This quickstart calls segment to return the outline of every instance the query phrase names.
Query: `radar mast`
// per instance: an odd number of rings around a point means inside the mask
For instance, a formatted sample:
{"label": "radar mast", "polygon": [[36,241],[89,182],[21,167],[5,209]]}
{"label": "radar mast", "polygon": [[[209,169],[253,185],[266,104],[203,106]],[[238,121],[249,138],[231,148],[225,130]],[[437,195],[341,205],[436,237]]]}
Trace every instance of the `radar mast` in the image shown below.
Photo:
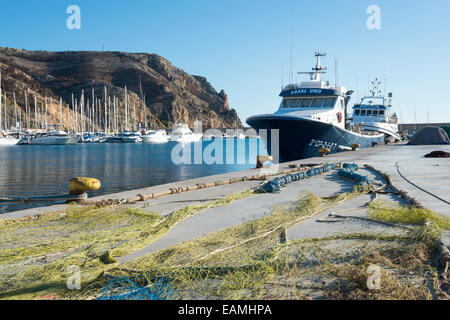
{"label": "radar mast", "polygon": [[317,60],[316,66],[312,68],[312,72],[298,72],[298,74],[306,74],[310,75],[311,82],[312,81],[321,81],[321,77],[320,74],[326,74],[327,72],[327,67],[322,67],[321,64],[321,57],[325,57],[326,55],[327,54],[319,51],[318,50],[315,54],[315,56]]}

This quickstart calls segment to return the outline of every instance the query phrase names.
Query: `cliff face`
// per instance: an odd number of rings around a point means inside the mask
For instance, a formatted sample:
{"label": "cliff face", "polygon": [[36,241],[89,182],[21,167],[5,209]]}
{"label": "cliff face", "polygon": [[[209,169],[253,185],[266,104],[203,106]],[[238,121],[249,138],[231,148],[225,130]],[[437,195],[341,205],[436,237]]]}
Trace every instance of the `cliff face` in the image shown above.
{"label": "cliff face", "polygon": [[[190,75],[174,66],[164,58],[155,54],[111,52],[61,52],[29,51],[6,48],[0,48],[0,71],[2,75],[3,96],[5,92],[8,104],[12,103],[14,91],[18,107],[25,115],[25,92],[26,90],[30,117],[34,122],[34,97],[37,101],[38,114],[45,113],[44,98],[47,97],[47,109],[48,121],[56,124],[62,123],[65,128],[73,115],[72,94],[79,102],[82,90],[84,90],[84,103],[92,105],[92,95],[99,104],[104,105],[105,85],[108,98],[116,97],[119,108],[124,109],[125,85],[128,89],[131,121],[144,123],[144,114],[150,127],[169,127],[174,122],[184,122],[192,127],[195,120],[202,121],[204,128],[233,128],[242,125],[234,109],[230,109],[225,91],[217,92],[204,77]],[[63,101],[63,116],[61,120],[59,102],[61,97]],[[8,111],[8,117],[14,117],[14,108],[10,107]],[[140,97],[145,97],[145,104],[147,108],[144,113],[144,103]]]}

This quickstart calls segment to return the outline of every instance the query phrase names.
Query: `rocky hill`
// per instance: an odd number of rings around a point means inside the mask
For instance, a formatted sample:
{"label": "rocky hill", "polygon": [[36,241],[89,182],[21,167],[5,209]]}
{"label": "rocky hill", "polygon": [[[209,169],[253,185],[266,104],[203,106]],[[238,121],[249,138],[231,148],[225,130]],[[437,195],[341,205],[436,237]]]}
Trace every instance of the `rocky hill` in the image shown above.
{"label": "rocky hill", "polygon": [[[188,124],[192,127],[195,120],[202,121],[204,128],[233,128],[242,125],[235,110],[230,108],[225,91],[217,92],[204,77],[190,75],[174,66],[166,59],[155,54],[112,52],[62,52],[30,51],[0,47],[0,71],[2,75],[3,98],[6,98],[8,108],[7,115],[8,123],[12,123],[15,116],[14,101],[14,93],[19,112],[25,124],[24,114],[29,114],[31,128],[36,121],[35,110],[39,124],[44,117],[49,122],[57,124],[61,123],[65,129],[75,116],[74,111],[78,113],[82,92],[84,91],[84,105],[92,105],[92,96],[101,109],[105,102],[105,86],[106,88],[107,102],[115,97],[123,119],[125,107],[125,86],[128,90],[131,122],[144,123],[144,113],[150,127],[163,127],[170,128],[173,123],[180,121]],[[63,101],[62,114],[60,110],[60,97]],[[75,99],[79,107],[75,106]]]}

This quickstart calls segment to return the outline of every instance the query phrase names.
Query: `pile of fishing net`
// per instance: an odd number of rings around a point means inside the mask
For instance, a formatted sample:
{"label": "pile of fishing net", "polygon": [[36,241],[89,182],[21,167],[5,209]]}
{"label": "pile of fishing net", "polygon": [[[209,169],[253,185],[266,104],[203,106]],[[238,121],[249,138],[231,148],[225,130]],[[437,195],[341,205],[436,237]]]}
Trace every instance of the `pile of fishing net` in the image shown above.
{"label": "pile of fishing net", "polygon": [[162,279],[148,285],[142,286],[126,277],[116,277],[106,283],[98,300],[172,300],[177,299],[177,295],[175,291],[171,286],[168,280]]}
{"label": "pile of fishing net", "polygon": [[365,185],[369,186],[374,184],[373,180],[366,176],[357,173],[355,172],[359,170],[359,168],[357,164],[343,164],[341,169],[338,171],[338,175],[343,178],[353,181],[361,185]]}
{"label": "pile of fishing net", "polygon": [[450,140],[445,130],[439,127],[426,127],[418,132],[413,136],[408,144],[411,145],[433,145],[446,144],[450,144]]}
{"label": "pile of fishing net", "polygon": [[294,182],[298,181],[330,171],[336,169],[336,164],[328,164],[322,167],[311,169],[303,172],[299,172],[286,175],[269,181],[265,183],[259,188],[258,192],[266,192],[271,193],[278,192],[288,184]]}

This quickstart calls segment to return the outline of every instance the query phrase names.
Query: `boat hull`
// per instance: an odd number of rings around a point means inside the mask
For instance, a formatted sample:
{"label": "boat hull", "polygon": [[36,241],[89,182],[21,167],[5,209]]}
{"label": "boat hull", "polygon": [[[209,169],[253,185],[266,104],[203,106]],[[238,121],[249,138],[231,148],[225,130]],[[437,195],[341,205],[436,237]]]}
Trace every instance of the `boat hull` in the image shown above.
{"label": "boat hull", "polygon": [[19,139],[11,138],[0,138],[0,146],[5,145],[17,145],[19,141]]}
{"label": "boat hull", "polygon": [[377,132],[383,133],[386,135],[386,139],[392,138],[393,139],[399,141],[401,140],[401,137],[398,132],[398,127],[394,126],[384,125],[379,123],[373,122],[364,123],[364,130],[376,131]]}
{"label": "boat hull", "polygon": [[150,136],[143,136],[141,137],[143,142],[146,143],[167,143],[169,140],[169,136],[157,135],[152,135]]}
{"label": "boat hull", "polygon": [[68,136],[66,137],[50,137],[40,138],[30,139],[29,142],[30,145],[70,145],[77,144],[78,137],[74,136]]}
{"label": "boat hull", "polygon": [[124,144],[125,143],[138,143],[142,142],[142,139],[139,137],[123,137],[121,138]]}
{"label": "boat hull", "polygon": [[[251,127],[258,131],[268,151],[268,153],[276,157],[276,141],[273,142],[275,150],[272,150],[272,135],[276,133],[271,130],[279,130],[278,147],[279,145],[279,162],[285,162],[314,157],[319,156],[319,149],[324,148],[330,149],[331,153],[335,153],[348,150],[355,144],[360,145],[360,148],[372,147],[373,143],[380,144],[384,144],[384,134],[370,135],[365,135],[354,133],[336,126],[318,121],[295,117],[277,116],[266,115],[268,116],[257,116],[249,118],[247,122]],[[267,129],[267,135],[260,131],[262,129]]]}

